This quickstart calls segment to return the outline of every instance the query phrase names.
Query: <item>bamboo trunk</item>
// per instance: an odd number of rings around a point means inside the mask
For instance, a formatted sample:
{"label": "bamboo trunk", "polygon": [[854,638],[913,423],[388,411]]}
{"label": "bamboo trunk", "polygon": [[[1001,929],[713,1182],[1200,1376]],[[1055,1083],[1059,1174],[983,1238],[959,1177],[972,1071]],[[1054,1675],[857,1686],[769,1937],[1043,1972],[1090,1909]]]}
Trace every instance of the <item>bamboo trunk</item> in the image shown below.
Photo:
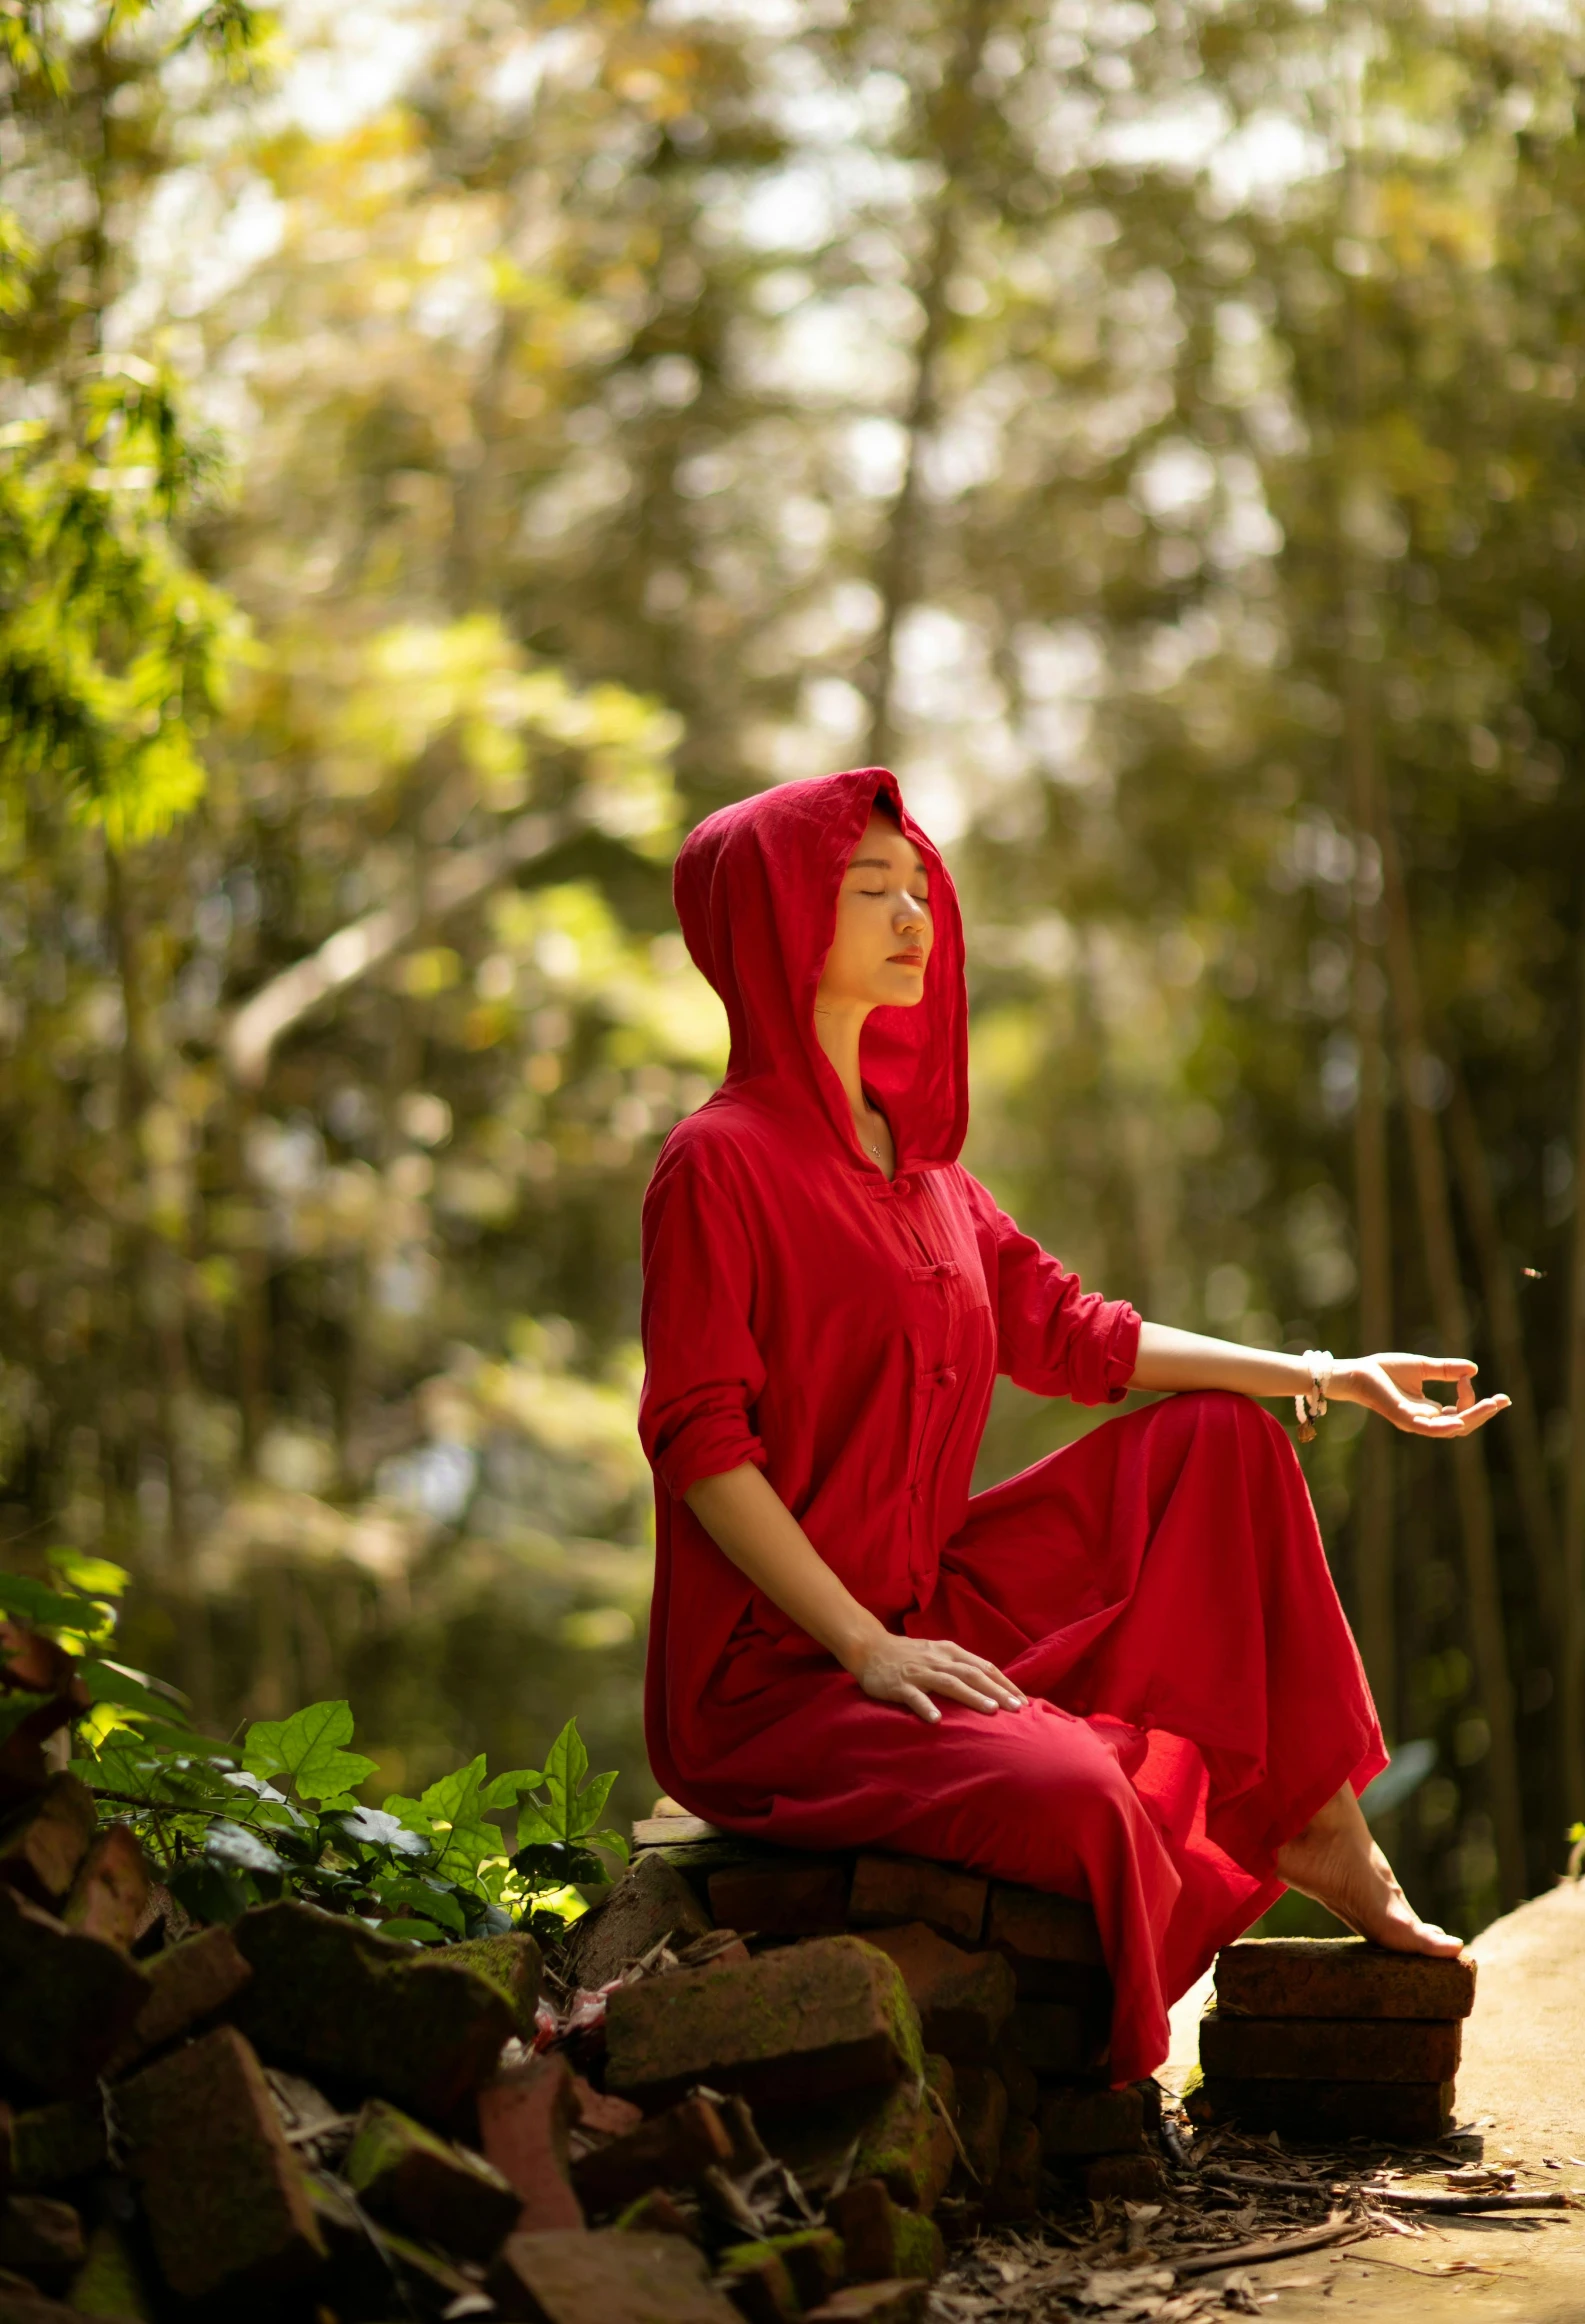
{"label": "bamboo trunk", "polygon": [[[1460,1276],[1447,1163],[1427,1082],[1430,1063],[1412,923],[1395,840],[1385,802],[1380,802],[1378,837],[1382,849],[1389,963],[1405,1094],[1411,1166],[1436,1327],[1448,1354],[1462,1353],[1469,1339],[1469,1319]],[[1502,1902],[1507,1909],[1521,1900],[1527,1886],[1513,1693],[1509,1671],[1490,1487],[1483,1446],[1478,1436],[1451,1446],[1465,1570],[1470,1641],[1480,1700],[1491,1733],[1487,1772]]]}

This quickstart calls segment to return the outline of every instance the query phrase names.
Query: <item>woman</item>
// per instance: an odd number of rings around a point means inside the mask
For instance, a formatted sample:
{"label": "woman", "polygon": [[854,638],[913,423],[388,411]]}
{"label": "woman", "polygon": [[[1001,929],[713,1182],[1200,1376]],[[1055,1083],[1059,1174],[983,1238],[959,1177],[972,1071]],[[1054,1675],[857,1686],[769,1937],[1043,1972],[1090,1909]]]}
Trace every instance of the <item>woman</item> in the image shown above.
{"label": "woman", "polygon": [[[644,1444],[657,1476],[657,1568],[645,1707],[650,1757],[667,1790],[691,1810],[736,1831],[807,1847],[887,1846],[1092,1902],[1114,1977],[1113,2077],[1147,2074],[1167,2054],[1167,2004],[1290,1884],[1382,1943],[1452,1953],[1458,1941],[1416,1917],[1368,1833],[1355,1798],[1386,1757],[1290,1442],[1253,1395],[1357,1401],[1420,1436],[1463,1436],[1506,1404],[1473,1398],[1473,1364],[1390,1354],[1324,1366],[1153,1325],[1091,1293],[1026,1237],[958,1163],[968,1102],[962,926],[950,877],[883,769],[788,785],[710,816],[680,852],[674,892],[688,948],[727,1006],[732,1050],[724,1087],[667,1139],[644,1208]],[[969,1492],[995,1373],[1046,1395],[1115,1402],[1130,1388],[1187,1391],[1117,1419],[985,1494]],[[1426,1399],[1425,1379],[1456,1382],[1456,1408]]]}

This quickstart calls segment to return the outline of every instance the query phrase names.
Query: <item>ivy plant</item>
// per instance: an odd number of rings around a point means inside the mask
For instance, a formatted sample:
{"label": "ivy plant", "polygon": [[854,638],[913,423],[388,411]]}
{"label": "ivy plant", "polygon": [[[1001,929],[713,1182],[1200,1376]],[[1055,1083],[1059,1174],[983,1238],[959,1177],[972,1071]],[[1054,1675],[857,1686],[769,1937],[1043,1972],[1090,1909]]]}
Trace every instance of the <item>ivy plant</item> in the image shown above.
{"label": "ivy plant", "polygon": [[[107,1562],[61,1551],[51,1560],[58,1586],[0,1573],[0,1611],[45,1632],[75,1656],[90,1706],[76,1721],[72,1770],[93,1791],[103,1814],[133,1827],[178,1903],[200,1921],[232,1920],[250,1904],[295,1895],[333,1912],[357,1915],[387,1934],[431,1945],[523,1926],[552,1941],[584,1907],[577,1885],[608,1881],[610,1859],[626,1861],[626,1842],[599,1822],[616,1774],[593,1774],[574,1719],[556,1736],[543,1769],[520,1769],[491,1778],[483,1754],[412,1798],[392,1792],[377,1809],[356,1796],[375,1772],[375,1762],[353,1749],[354,1717],[346,1700],[313,1703],[283,1720],[255,1720],[231,1743],[200,1734],[176,1689],[107,1657],[125,1573]],[[43,1698],[19,1690],[0,1694],[0,1738]],[[514,1839],[493,1818],[514,1816]]]}

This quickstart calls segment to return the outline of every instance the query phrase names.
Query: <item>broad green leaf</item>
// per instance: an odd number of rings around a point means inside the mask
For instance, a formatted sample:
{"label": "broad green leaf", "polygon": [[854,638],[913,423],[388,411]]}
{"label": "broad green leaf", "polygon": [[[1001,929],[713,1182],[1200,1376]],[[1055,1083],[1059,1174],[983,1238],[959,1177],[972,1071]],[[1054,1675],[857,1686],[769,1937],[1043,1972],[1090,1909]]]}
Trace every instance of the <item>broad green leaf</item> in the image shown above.
{"label": "broad green leaf", "polygon": [[76,1594],[68,1596],[28,1577],[0,1572],[0,1610],[41,1628],[96,1631],[104,1621],[105,1609],[89,1597]]}
{"label": "broad green leaf", "polygon": [[131,1578],[128,1570],[108,1560],[96,1557],[73,1548],[62,1546],[48,1552],[47,1562],[54,1573],[68,1588],[95,1598],[114,1599],[124,1594]]}
{"label": "broad green leaf", "polygon": [[446,1942],[446,1932],[431,1921],[405,1917],[397,1917],[374,1925],[380,1935],[428,1944],[437,1944]]}
{"label": "broad green leaf", "polygon": [[546,1781],[545,1772],[525,1769],[505,1773],[491,1780],[485,1787],[481,1796],[481,1803],[488,1808],[508,1808],[516,1805],[524,1795],[538,1788]]}
{"label": "broad green leaf", "polygon": [[186,1698],[175,1689],[142,1673],[97,1656],[83,1661],[80,1674],[91,1701],[112,1703],[128,1710],[141,1711],[165,1723],[184,1723],[188,1707]]}
{"label": "broad green leaf", "polygon": [[385,1904],[401,1907],[435,1921],[459,1937],[466,1933],[467,1923],[462,1907],[449,1891],[411,1875],[395,1874],[382,1876],[372,1884],[374,1894]]}
{"label": "broad green leaf", "polygon": [[486,1758],[481,1753],[468,1765],[436,1781],[421,1796],[419,1805],[432,1824],[478,1822],[482,1791],[486,1778]]}
{"label": "broad green leaf", "polygon": [[353,1810],[328,1819],[349,1841],[388,1849],[397,1855],[410,1858],[427,1855],[432,1847],[428,1836],[412,1829],[395,1814],[360,1806]]}
{"label": "broad green leaf", "polygon": [[283,1722],[255,1722],[247,1729],[242,1761],[246,1769],[263,1777],[286,1775],[302,1797],[319,1800],[322,1805],[354,1804],[350,1794],[374,1772],[376,1762],[342,1748],[353,1736],[353,1719],[349,1704],[343,1700],[310,1705]]}
{"label": "broad green leaf", "polygon": [[257,1834],[232,1821],[222,1819],[212,1826],[205,1840],[204,1853],[209,1860],[229,1869],[252,1873],[277,1874],[286,1873],[287,1865]]}

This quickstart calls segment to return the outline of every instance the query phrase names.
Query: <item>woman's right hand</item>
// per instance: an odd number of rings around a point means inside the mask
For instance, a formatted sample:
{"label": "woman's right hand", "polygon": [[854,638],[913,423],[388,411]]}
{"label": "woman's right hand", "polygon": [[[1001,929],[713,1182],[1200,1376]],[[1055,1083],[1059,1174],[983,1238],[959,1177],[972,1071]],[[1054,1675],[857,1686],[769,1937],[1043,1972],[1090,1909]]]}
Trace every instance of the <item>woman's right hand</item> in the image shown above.
{"label": "woman's right hand", "polygon": [[942,1716],[930,1696],[957,1701],[984,1713],[1023,1707],[1026,1697],[994,1664],[948,1640],[909,1637],[884,1631],[852,1671],[865,1693],[875,1699],[899,1703],[930,1724]]}

